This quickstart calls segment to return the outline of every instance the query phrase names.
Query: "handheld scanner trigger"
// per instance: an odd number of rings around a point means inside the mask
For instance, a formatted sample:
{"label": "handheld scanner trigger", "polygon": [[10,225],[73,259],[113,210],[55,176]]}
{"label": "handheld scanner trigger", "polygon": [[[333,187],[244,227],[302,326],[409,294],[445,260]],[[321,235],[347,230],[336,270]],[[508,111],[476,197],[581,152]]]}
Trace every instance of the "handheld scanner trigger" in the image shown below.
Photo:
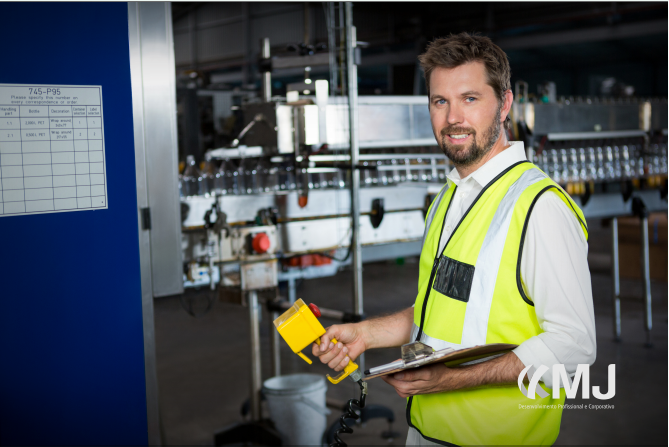
{"label": "handheld scanner trigger", "polygon": [[[358,365],[350,359],[348,364],[340,374],[333,378],[328,373],[327,376],[328,380],[333,384],[337,384],[345,378],[349,376],[353,373],[357,376],[360,376],[359,372],[357,374],[356,372],[358,369]],[[360,377],[357,380],[352,375],[354,382],[362,378]],[[336,342],[333,338],[333,342],[336,343]]]}
{"label": "handheld scanner trigger", "polygon": [[[340,382],[349,376],[358,369],[358,364],[349,359],[348,364],[340,374],[335,377],[330,376],[330,374],[326,374],[326,376],[330,382],[334,385],[338,384]],[[331,342],[336,345],[338,342],[336,338],[332,338]],[[321,339],[319,338],[316,342],[316,344],[321,345]],[[361,377],[354,380],[359,380],[362,376]],[[356,374],[360,376],[360,373]]]}

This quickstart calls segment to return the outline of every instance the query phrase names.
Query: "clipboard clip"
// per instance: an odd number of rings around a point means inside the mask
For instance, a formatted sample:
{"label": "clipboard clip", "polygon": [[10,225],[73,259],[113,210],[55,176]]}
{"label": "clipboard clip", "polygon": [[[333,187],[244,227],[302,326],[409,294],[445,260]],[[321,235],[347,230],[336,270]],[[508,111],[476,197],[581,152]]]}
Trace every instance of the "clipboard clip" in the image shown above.
{"label": "clipboard clip", "polygon": [[422,359],[429,356],[433,354],[434,350],[432,347],[421,342],[418,341],[406,344],[401,346],[401,356],[403,361],[407,363]]}

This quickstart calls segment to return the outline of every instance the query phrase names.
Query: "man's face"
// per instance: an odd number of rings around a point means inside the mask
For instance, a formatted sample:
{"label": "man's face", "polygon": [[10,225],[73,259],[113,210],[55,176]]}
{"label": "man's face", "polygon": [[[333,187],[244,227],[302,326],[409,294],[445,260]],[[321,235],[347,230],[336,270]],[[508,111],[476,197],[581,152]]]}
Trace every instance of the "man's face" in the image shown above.
{"label": "man's face", "polygon": [[487,83],[486,70],[482,62],[472,62],[450,69],[438,67],[433,70],[430,77],[430,116],[434,135],[446,156],[458,167],[465,167],[473,165],[483,158],[492,148],[500,136],[502,107],[492,87]]}

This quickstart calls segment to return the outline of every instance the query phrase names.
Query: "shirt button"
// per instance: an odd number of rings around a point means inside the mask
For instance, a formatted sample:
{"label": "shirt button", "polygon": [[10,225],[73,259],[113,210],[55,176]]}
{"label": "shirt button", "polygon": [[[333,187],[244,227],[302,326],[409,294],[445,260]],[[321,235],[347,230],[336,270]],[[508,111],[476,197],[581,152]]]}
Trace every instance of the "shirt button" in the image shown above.
{"label": "shirt button", "polygon": [[451,227],[449,226],[447,226],[445,230],[446,230],[447,233],[450,233],[451,231]]}
{"label": "shirt button", "polygon": [[461,198],[465,198],[466,195],[465,192],[461,192],[460,195]]}

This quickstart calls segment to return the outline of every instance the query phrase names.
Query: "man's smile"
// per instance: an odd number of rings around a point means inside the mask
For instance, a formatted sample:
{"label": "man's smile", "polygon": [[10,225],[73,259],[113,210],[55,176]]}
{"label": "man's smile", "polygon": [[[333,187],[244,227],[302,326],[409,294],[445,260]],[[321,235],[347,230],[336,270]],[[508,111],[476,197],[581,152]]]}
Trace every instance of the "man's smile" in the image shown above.
{"label": "man's smile", "polygon": [[451,144],[457,145],[459,144],[463,144],[467,142],[471,139],[472,134],[464,133],[462,134],[446,134],[444,135],[448,140]]}

